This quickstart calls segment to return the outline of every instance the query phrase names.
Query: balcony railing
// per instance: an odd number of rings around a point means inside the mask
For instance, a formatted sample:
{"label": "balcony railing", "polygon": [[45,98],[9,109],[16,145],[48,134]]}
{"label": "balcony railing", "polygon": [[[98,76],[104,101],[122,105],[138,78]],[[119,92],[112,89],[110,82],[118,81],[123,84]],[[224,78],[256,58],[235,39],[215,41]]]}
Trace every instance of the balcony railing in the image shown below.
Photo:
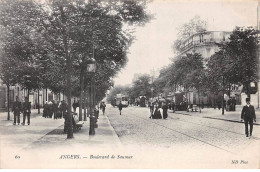
{"label": "balcony railing", "polygon": [[[230,34],[230,32],[204,32],[206,33],[195,34],[193,35],[183,42],[183,46],[181,46],[181,54],[185,52],[189,49],[193,47],[204,45],[206,45],[212,43],[219,43],[224,42],[228,40],[227,36],[231,35]],[[204,39],[202,38],[205,37],[209,37],[211,38]],[[218,33],[220,35],[214,35],[214,33]],[[219,38],[214,38],[214,37],[218,37]]]}

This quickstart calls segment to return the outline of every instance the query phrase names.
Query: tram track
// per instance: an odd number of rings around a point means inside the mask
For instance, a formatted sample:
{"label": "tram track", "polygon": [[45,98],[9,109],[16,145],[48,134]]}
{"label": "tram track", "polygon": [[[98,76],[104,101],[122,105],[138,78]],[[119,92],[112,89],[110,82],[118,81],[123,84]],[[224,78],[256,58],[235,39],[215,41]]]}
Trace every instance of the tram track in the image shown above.
{"label": "tram track", "polygon": [[[205,140],[198,137],[194,136],[190,134],[179,130],[165,125],[160,122],[164,120],[159,121],[155,120],[148,120],[148,117],[146,118],[136,115],[132,113],[128,114],[124,114],[125,117],[130,118],[128,117],[133,118],[133,117],[136,118],[141,119],[141,120],[146,122],[147,123],[151,123],[157,126],[163,127],[164,128],[170,131],[170,132],[174,132],[189,138],[197,141],[198,142],[202,143],[206,145],[208,145],[217,149],[222,150],[229,153],[236,153],[233,151],[231,151],[227,149],[222,147],[222,146],[217,145],[209,141],[205,141]],[[239,136],[243,135],[243,134],[236,132],[215,127],[207,125],[200,124],[195,122],[186,121],[181,119],[179,119],[177,120],[183,123],[186,123],[193,124],[205,127],[212,129],[219,130],[223,133],[223,132],[227,132],[232,134],[241,135]],[[260,140],[260,138],[256,137],[251,138],[255,140]],[[173,120],[176,118],[169,117],[169,119]],[[209,133],[211,132],[206,132]]]}
{"label": "tram track", "polygon": [[[228,150],[215,145],[210,143],[198,138],[192,136],[187,134],[171,128],[161,124],[157,122],[152,121],[154,120],[149,120],[149,123],[152,123],[158,125],[156,126],[160,126],[164,128],[180,134],[192,139],[203,143],[207,145],[209,145],[216,148],[224,151],[230,153],[234,153]],[[132,115],[124,115],[130,117],[136,116],[135,117],[143,120],[147,122],[148,122],[147,119],[148,118],[143,118],[139,116],[131,114]]]}
{"label": "tram track", "polygon": [[[179,119],[179,121],[183,122],[184,123],[189,123],[199,125],[205,127],[216,129],[227,132],[235,134],[242,135],[244,136],[244,134],[228,130],[227,130],[220,128],[207,125],[204,125],[194,122],[187,121]],[[254,137],[256,136],[252,137],[252,139],[259,140],[260,140],[260,138],[258,137]],[[170,117],[168,116],[169,119],[173,119],[173,120],[176,118]]]}
{"label": "tram track", "polygon": [[[218,127],[208,126],[210,125],[203,125],[195,122],[185,121],[187,120],[182,120],[179,118],[178,117],[178,121],[180,121],[184,123],[189,123],[199,125],[205,127],[216,129],[227,132],[235,134],[242,135],[244,136],[244,134],[228,130],[223,129]],[[176,114],[183,115],[196,118],[205,118],[203,117],[195,116],[188,114],[178,113]],[[251,139],[260,140],[260,139],[259,137],[255,137],[255,136]],[[176,118],[171,117],[168,113],[168,118],[171,119],[175,120],[174,119]],[[230,121],[225,121],[228,122]],[[211,119],[210,117],[209,119]]]}

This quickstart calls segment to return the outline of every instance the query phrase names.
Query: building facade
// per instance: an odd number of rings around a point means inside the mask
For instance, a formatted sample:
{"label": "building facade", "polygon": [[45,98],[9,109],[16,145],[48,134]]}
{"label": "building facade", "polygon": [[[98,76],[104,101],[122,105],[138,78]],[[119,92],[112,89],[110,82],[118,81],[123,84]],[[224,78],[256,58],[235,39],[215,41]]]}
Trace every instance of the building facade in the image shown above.
{"label": "building facade", "polygon": [[[43,90],[35,91],[30,91],[29,93],[29,101],[31,102],[32,108],[37,108],[37,105],[40,105],[42,108],[46,101],[53,101],[51,100],[59,101],[64,100],[66,101],[67,99],[65,95],[61,93],[57,94],[55,94],[48,89],[41,89]],[[28,90],[24,89],[20,86],[19,85],[9,86],[9,93],[10,107],[11,109],[12,105],[16,98],[17,95],[19,99],[19,101],[23,102],[25,97],[27,97],[28,95]],[[6,111],[7,109],[7,101],[8,93],[7,95],[8,90],[6,85],[0,80],[0,111]],[[39,97],[39,102],[38,100]]]}
{"label": "building facade", "polygon": [[[195,34],[191,36],[187,39],[181,43],[180,49],[181,51],[177,56],[176,58],[181,58],[187,54],[192,54],[196,53],[201,54],[204,59],[208,59],[209,58],[218,51],[220,50],[218,45],[226,42],[229,41],[229,37],[231,33],[232,32],[222,31],[205,31],[207,32],[203,32]],[[178,92],[185,92],[184,98],[188,103],[193,104],[199,104],[199,101],[201,104],[213,106],[215,103],[216,105],[216,100],[220,98],[222,93],[218,94],[206,93],[201,93],[199,94],[197,90],[193,89],[185,90],[182,86],[178,86],[176,90]],[[241,103],[241,96],[240,96],[242,88],[234,85],[232,85],[231,88],[231,95],[236,98],[238,104]]]}

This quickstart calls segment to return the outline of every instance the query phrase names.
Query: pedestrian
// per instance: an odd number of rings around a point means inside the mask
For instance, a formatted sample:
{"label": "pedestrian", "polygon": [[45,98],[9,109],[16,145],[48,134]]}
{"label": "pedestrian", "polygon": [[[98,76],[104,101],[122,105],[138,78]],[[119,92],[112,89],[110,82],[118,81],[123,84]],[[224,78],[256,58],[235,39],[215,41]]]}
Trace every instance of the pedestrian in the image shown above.
{"label": "pedestrian", "polygon": [[227,102],[226,112],[227,111],[232,111],[232,105],[231,98],[229,98]]}
{"label": "pedestrian", "polygon": [[22,109],[21,108],[21,102],[19,102],[19,100],[18,96],[16,96],[16,100],[13,104],[12,109],[14,116],[14,121],[13,125],[16,125],[16,122],[17,120],[17,124],[20,125],[20,113]]}
{"label": "pedestrian", "polygon": [[121,102],[121,100],[119,104],[120,105],[118,105],[120,113],[121,116],[121,113],[123,106]]}
{"label": "pedestrian", "polygon": [[29,102],[28,97],[25,97],[25,101],[22,106],[23,108],[23,121],[22,125],[25,125],[26,116],[27,118],[27,124],[30,125],[30,121],[31,107],[31,102]]}
{"label": "pedestrian", "polygon": [[54,119],[57,119],[58,117],[58,105],[53,99],[52,103],[53,111]]}
{"label": "pedestrian", "polygon": [[65,118],[66,117],[67,105],[64,99],[62,102],[63,103],[61,103],[59,108],[61,113],[62,113],[62,117]]}
{"label": "pedestrian", "polygon": [[171,101],[168,105],[168,107],[171,111],[172,110],[172,106]]}
{"label": "pedestrian", "polygon": [[99,108],[98,104],[96,104],[95,109],[96,111],[97,119],[99,119]]}
{"label": "pedestrian", "polygon": [[43,117],[45,117],[46,119],[48,112],[48,102],[46,101],[43,107]]}
{"label": "pedestrian", "polygon": [[235,111],[236,107],[235,109],[236,105],[236,100],[234,96],[232,99],[233,111]]}
{"label": "pedestrian", "polygon": [[224,105],[224,109],[226,110],[226,100],[224,99],[223,101]]}
{"label": "pedestrian", "polygon": [[74,113],[76,113],[77,104],[75,99],[74,97],[74,101],[72,105]]}
{"label": "pedestrian", "polygon": [[168,112],[167,114],[168,109],[168,105],[165,103],[164,102],[162,106],[163,112],[163,119],[166,119],[168,116]]}
{"label": "pedestrian", "polygon": [[151,114],[149,118],[152,118],[154,111],[154,102],[152,102],[150,106],[150,114]]}
{"label": "pedestrian", "polygon": [[217,103],[219,111],[221,108],[221,102],[218,98]]}
{"label": "pedestrian", "polygon": [[157,103],[155,106],[155,108],[154,113],[152,117],[152,119],[162,119],[161,113],[159,107]]}
{"label": "pedestrian", "polygon": [[62,115],[62,114],[59,107],[61,103],[59,100],[56,104],[57,111],[56,115],[57,119],[61,119]]}
{"label": "pedestrian", "polygon": [[173,101],[171,106],[174,114],[175,111],[175,102]]}
{"label": "pedestrian", "polygon": [[241,114],[241,118],[242,122],[244,119],[245,129],[245,133],[247,138],[249,134],[248,131],[248,123],[250,126],[250,136],[252,136],[253,126],[253,119],[256,123],[256,118],[254,106],[253,107],[250,103],[250,98],[246,98],[246,104],[243,108]]}
{"label": "pedestrian", "polygon": [[102,102],[101,108],[104,116],[105,113],[106,106],[105,102]]}
{"label": "pedestrian", "polygon": [[48,104],[48,118],[52,118],[53,114],[53,105],[52,101],[49,101]]}

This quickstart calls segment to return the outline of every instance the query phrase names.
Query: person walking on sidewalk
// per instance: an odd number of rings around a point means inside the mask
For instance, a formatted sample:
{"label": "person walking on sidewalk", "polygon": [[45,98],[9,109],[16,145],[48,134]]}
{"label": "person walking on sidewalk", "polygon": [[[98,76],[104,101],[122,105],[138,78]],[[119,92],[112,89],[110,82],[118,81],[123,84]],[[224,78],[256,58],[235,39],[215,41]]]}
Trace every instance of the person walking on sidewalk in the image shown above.
{"label": "person walking on sidewalk", "polygon": [[121,113],[123,106],[121,102],[121,100],[119,104],[120,105],[118,105],[120,113],[121,116]]}
{"label": "person walking on sidewalk", "polygon": [[104,116],[105,112],[106,105],[103,101],[100,106],[101,111],[102,110]]}
{"label": "person walking on sidewalk", "polygon": [[250,136],[252,136],[253,126],[253,119],[256,123],[256,118],[254,106],[250,105],[250,98],[246,98],[246,103],[247,105],[243,107],[241,114],[241,120],[244,120],[245,126],[245,133],[247,138],[248,136],[248,123],[250,126]]}
{"label": "person walking on sidewalk", "polygon": [[16,96],[16,100],[13,104],[12,109],[14,116],[14,121],[13,125],[16,125],[16,120],[19,126],[20,124],[20,113],[22,109],[21,108],[21,102],[19,102],[18,96]]}
{"label": "person walking on sidewalk", "polygon": [[28,97],[25,97],[25,101],[22,106],[23,108],[23,121],[22,125],[25,125],[26,116],[27,118],[27,124],[30,125],[30,121],[31,107],[31,102],[29,102]]}

